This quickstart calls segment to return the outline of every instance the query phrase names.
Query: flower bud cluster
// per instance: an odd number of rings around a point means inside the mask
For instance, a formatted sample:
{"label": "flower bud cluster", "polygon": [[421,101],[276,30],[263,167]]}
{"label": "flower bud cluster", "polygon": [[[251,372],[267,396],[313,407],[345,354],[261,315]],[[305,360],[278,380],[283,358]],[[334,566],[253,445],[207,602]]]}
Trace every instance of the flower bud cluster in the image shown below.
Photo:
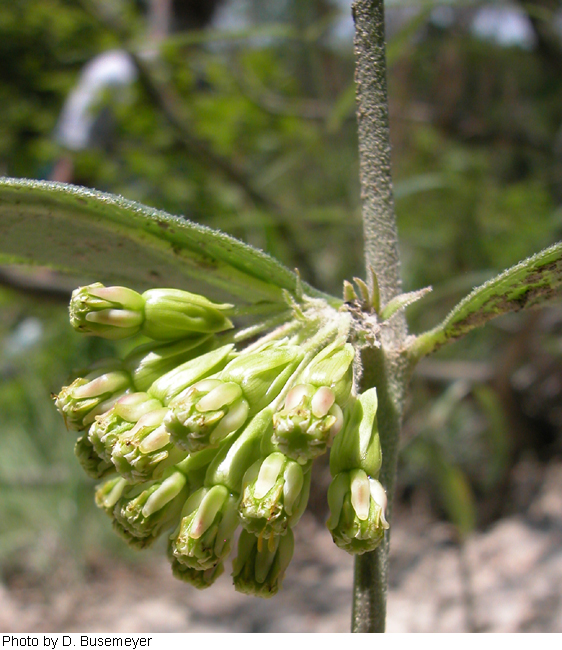
{"label": "flower bud cluster", "polygon": [[153,340],[138,346],[122,360],[102,361],[60,391],[54,400],[68,428],[80,432],[74,451],[88,476],[106,481],[97,488],[96,504],[110,515],[115,529],[132,547],[145,548],[165,532],[168,536],[168,553],[174,576],[199,588],[207,588],[222,574],[238,528],[242,526],[233,573],[235,588],[265,598],[277,593],[293,553],[293,530],[309,502],[312,461],[331,447],[330,466],[333,478],[328,497],[331,513],[328,525],[337,544],[353,554],[373,549],[385,535],[384,490],[377,480],[381,457],[376,418],[376,391],[358,397],[352,394],[354,351],[340,322],[319,328],[320,318],[290,320],[241,350],[233,343],[242,337],[229,333],[234,307],[178,290],[154,289],[141,294],[124,287],[105,287],[98,283],[74,291],[70,307],[71,323],[78,331],[113,339],[140,334]]}

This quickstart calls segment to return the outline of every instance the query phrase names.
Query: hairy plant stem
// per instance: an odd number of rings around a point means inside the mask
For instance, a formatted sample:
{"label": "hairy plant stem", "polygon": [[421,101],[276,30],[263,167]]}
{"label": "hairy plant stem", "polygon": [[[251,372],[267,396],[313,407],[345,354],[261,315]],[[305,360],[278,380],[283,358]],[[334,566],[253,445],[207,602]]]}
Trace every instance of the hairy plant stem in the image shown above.
{"label": "hairy plant stem", "polygon": [[[359,143],[361,190],[365,244],[365,259],[368,279],[372,268],[376,274],[383,306],[400,291],[398,242],[392,189],[384,26],[384,13],[383,0],[355,0],[352,10],[356,29],[355,39],[357,111]],[[380,479],[387,492],[389,503],[387,517],[390,521],[405,388],[409,373],[409,363],[402,352],[407,334],[405,318],[402,311],[389,320],[381,330],[382,348],[366,347],[361,352],[362,375],[359,382],[361,392],[376,385],[379,403],[377,415],[383,453],[383,460]],[[374,551],[357,557],[355,565],[352,622],[352,632],[385,632],[389,537],[387,533],[384,543]]]}

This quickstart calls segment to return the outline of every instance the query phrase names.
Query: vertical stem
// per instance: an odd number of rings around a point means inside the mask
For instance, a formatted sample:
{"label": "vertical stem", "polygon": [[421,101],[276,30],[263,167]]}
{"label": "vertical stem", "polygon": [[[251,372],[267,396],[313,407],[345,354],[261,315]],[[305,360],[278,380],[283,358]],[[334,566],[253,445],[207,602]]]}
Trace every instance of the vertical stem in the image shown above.
{"label": "vertical stem", "polygon": [[352,10],[356,29],[355,44],[356,71],[355,75],[360,164],[361,195],[363,206],[363,216],[366,260],[367,268],[372,267],[377,275],[383,303],[390,299],[400,291],[398,240],[395,219],[391,175],[391,162],[384,31],[384,13],[383,0],[355,0]]}
{"label": "vertical stem", "polygon": [[[400,292],[398,241],[392,189],[385,46],[383,0],[356,0],[352,8],[356,29],[355,40],[357,111],[359,143],[361,192],[363,215],[367,277],[371,268],[376,273],[383,305]],[[398,452],[398,444],[408,368],[404,357],[400,352],[407,334],[406,324],[403,314],[398,314],[382,329],[382,348],[363,348],[361,355],[363,372],[360,382],[361,392],[376,385],[379,403],[377,415],[383,453],[383,462],[380,479],[387,492],[389,503],[387,517],[390,521]],[[374,551],[357,557],[355,564],[352,622],[352,632],[385,632],[389,537],[387,533],[384,543]]]}
{"label": "vertical stem", "polygon": [[[392,519],[392,512],[405,386],[409,376],[410,366],[407,358],[403,355],[393,353],[381,348],[366,348],[362,352],[363,373],[359,389],[363,392],[374,385],[377,389],[378,403],[377,417],[382,453],[382,465],[379,479],[386,490],[388,498],[386,517],[390,523]],[[390,537],[390,531],[387,531],[383,543],[372,552],[357,556],[355,560],[352,620],[352,632],[385,632],[388,573],[388,560]]]}

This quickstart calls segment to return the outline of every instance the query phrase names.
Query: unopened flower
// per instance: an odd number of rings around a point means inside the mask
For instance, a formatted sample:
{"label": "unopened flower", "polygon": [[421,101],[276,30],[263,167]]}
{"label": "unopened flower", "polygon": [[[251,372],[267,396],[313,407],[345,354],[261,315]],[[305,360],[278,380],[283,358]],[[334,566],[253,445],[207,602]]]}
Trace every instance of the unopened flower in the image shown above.
{"label": "unopened flower", "polygon": [[137,486],[128,486],[113,508],[114,527],[133,547],[144,548],[148,546],[168,527],[172,527],[183,506],[188,493],[188,485],[185,475],[178,471],[171,470],[168,476],[163,480]]}
{"label": "unopened flower", "polygon": [[98,480],[107,476],[115,471],[113,464],[101,458],[96,452],[92,444],[86,434],[77,439],[75,446],[74,451],[82,467],[88,476]]}
{"label": "unopened flower", "polygon": [[146,393],[130,393],[122,397],[114,404],[112,408],[103,415],[97,417],[88,432],[88,438],[98,456],[108,463],[113,463],[112,458],[113,449],[120,438],[132,429],[143,416],[151,412],[162,409],[162,404],[157,400],[151,397]]}
{"label": "unopened flower", "polygon": [[385,518],[386,496],[384,489],[378,480],[382,460],[377,421],[377,394],[374,388],[360,395],[349,408],[347,420],[342,431],[336,436],[330,455],[330,469],[333,479],[328,491],[328,498],[331,514],[328,525],[336,544],[350,553],[359,554],[372,550],[378,546],[384,537],[384,531],[389,527]]}
{"label": "unopened flower", "polygon": [[279,452],[274,452],[264,459],[256,462],[245,474],[241,502],[239,508],[242,526],[249,532],[266,539],[285,534],[289,528],[297,523],[306,507],[310,488],[310,466],[305,468]]}
{"label": "unopened flower", "polygon": [[55,404],[69,428],[77,431],[85,429],[94,421],[95,417],[108,411],[114,404],[131,386],[131,379],[128,373],[120,369],[118,362],[103,362],[85,376],[77,379],[68,386],[62,388],[60,392],[55,398]]}
{"label": "unopened flower", "polygon": [[324,453],[332,443],[336,435],[342,428],[344,421],[343,408],[349,400],[352,384],[351,370],[354,353],[352,346],[343,342],[338,339],[318,353],[301,373],[296,385],[288,392],[282,409],[275,414],[273,421],[274,429],[272,442],[278,449],[291,458],[302,464],[306,463]]}
{"label": "unopened flower", "polygon": [[250,405],[250,417],[266,407],[277,397],[286,384],[304,355],[302,348],[296,345],[284,342],[273,342],[253,352],[247,353],[243,352],[226,366],[219,376],[222,381],[237,383],[242,389],[245,397]]}
{"label": "unopened flower", "polygon": [[[161,476],[163,470],[181,461],[187,454],[174,446],[170,439],[169,433],[163,424],[164,417],[167,412],[167,408],[161,408],[145,414],[138,420],[130,430],[120,435],[116,440],[111,453],[111,459],[119,474],[125,478],[131,483],[139,483]],[[158,474],[154,473],[158,470]]]}
{"label": "unopened flower", "polygon": [[72,294],[69,311],[71,325],[79,332],[95,335],[110,339],[122,339],[133,335],[139,332],[144,320],[144,300],[141,295],[134,291],[125,287],[106,287],[98,282],[75,290]]}
{"label": "unopened flower", "polygon": [[259,538],[245,530],[242,531],[239,539],[237,556],[233,561],[233,577],[235,589],[240,592],[265,598],[269,598],[277,593],[281,587],[285,572],[292,558],[294,547],[293,531],[289,529],[284,536],[270,538],[267,543],[262,543]]}
{"label": "unopened flower", "polygon": [[202,296],[175,289],[152,289],[140,294],[125,287],[105,287],[100,282],[74,290],[70,305],[70,322],[77,331],[110,339],[121,339],[140,333],[153,339],[165,341],[181,339],[194,333],[212,334],[232,328],[232,324],[224,312],[231,309],[231,305],[214,303]]}
{"label": "unopened flower", "polygon": [[214,342],[212,334],[195,334],[178,341],[154,342],[147,343],[136,348],[124,358],[123,367],[130,372],[135,390],[140,391],[145,391],[151,387],[153,383],[167,373],[176,369],[185,362],[196,358],[212,349]]}
{"label": "unopened flower", "polygon": [[180,563],[173,555],[170,558],[172,573],[174,577],[195,587],[200,590],[208,588],[216,581],[218,577],[224,573],[224,565],[222,561],[210,568],[205,570],[198,570]]}
{"label": "unopened flower", "polygon": [[192,386],[204,378],[223,369],[231,356],[234,347],[232,343],[212,350],[185,362],[155,380],[148,390],[149,395],[157,399],[166,406],[179,395],[188,392]]}
{"label": "unopened flower", "polygon": [[180,524],[171,538],[171,552],[177,561],[188,567],[201,571],[213,568],[225,557],[229,554],[231,541],[238,524],[237,501],[224,486],[216,485],[210,488],[202,488],[193,494],[186,503],[182,511]]}
{"label": "unopened flower", "polygon": [[362,469],[339,473],[333,480],[328,491],[328,500],[331,514],[327,524],[336,545],[352,554],[360,554],[374,550],[383,540],[385,530],[389,528],[385,515],[385,511],[387,503],[386,494],[381,484],[375,479],[369,478]]}
{"label": "unopened flower", "polygon": [[214,333],[223,331],[234,327],[224,313],[232,308],[232,305],[215,303],[202,296],[175,289],[152,289],[143,293],[145,318],[142,329],[143,334],[156,340],[170,340],[182,338],[191,332],[208,333]]}
{"label": "unopened flower", "polygon": [[382,459],[381,448],[376,415],[378,406],[376,389],[372,388],[362,394],[347,407],[348,415],[344,427],[334,440],[330,455],[330,470],[333,477],[344,471],[362,469],[370,478],[377,478],[381,467]]}
{"label": "unopened flower", "polygon": [[302,353],[297,346],[282,344],[255,352],[241,355],[232,361],[219,373],[194,385],[170,403],[170,411],[166,418],[165,423],[175,444],[189,451],[194,451],[207,447],[216,447],[226,438],[240,429],[250,417],[268,405],[279,393],[302,357]]}
{"label": "unopened flower", "polygon": [[[205,477],[205,485],[209,487],[219,485],[226,487],[233,494],[240,495],[244,477],[247,471],[262,455],[261,450],[262,444],[270,439],[272,427],[272,411],[269,407],[256,414],[240,433],[224,443],[215,455],[207,470]],[[204,454],[206,450],[198,453]]]}

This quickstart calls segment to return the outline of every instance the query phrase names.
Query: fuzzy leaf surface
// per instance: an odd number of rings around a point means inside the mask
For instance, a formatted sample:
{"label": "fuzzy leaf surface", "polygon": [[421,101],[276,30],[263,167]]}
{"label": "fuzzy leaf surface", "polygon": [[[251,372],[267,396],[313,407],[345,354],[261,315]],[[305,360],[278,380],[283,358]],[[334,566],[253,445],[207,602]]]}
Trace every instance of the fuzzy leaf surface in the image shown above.
{"label": "fuzzy leaf surface", "polygon": [[491,319],[509,312],[517,311],[541,306],[554,299],[562,297],[562,241],[517,264],[474,290],[456,306],[442,323],[435,328],[418,336],[410,349],[414,358],[429,354],[446,344],[463,336],[473,329],[481,326]]}
{"label": "fuzzy leaf surface", "polygon": [[[0,264],[29,264],[46,266],[79,278],[85,282],[100,280],[142,289],[155,286],[182,288],[221,299],[228,296],[236,296],[244,302],[283,302],[283,289],[295,294],[297,275],[264,253],[225,234],[114,195],[60,183],[3,178],[0,182]],[[309,296],[333,299],[306,284],[303,291]]]}

